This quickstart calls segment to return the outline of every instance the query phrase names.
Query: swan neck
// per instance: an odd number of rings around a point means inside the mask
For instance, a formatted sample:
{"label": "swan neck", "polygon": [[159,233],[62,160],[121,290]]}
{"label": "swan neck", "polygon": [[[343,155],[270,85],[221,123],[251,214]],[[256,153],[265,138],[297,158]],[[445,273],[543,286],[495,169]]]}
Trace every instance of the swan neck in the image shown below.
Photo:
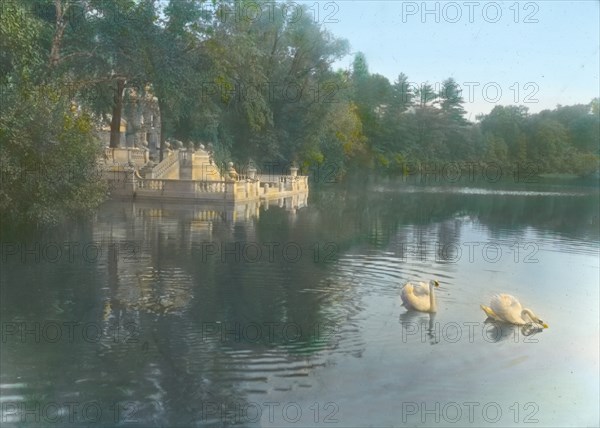
{"label": "swan neck", "polygon": [[432,312],[436,312],[437,308],[436,305],[436,301],[434,293],[434,285],[430,283],[429,289],[430,293],[429,292],[430,300],[430,311]]}
{"label": "swan neck", "polygon": [[521,313],[521,316],[525,322],[526,321],[528,320],[525,317],[527,316],[531,322],[535,322],[536,318],[537,318],[531,310],[527,308],[524,308]]}

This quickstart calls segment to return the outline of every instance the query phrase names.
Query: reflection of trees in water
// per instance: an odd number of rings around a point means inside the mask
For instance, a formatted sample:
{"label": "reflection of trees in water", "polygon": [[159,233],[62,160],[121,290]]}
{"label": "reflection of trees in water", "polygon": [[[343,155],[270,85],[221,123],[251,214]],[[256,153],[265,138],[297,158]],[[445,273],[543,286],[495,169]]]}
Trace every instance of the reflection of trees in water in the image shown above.
{"label": "reflection of trees in water", "polygon": [[[144,210],[131,210],[131,204],[116,204],[100,212],[94,222],[58,232],[55,238],[46,235],[45,241],[103,242],[104,255],[97,263],[78,266],[68,263],[11,266],[2,270],[3,294],[3,321],[34,314],[40,319],[93,322],[103,327],[107,338],[117,325],[134,324],[139,332],[138,341],[125,343],[102,339],[102,343],[49,346],[4,351],[3,355],[32,367],[41,351],[44,355],[44,371],[62,374],[69,365],[91,374],[87,380],[55,376],[48,396],[65,402],[76,388],[82,398],[105,403],[135,401],[144,411],[144,421],[188,425],[201,418],[202,402],[243,404],[247,398],[244,376],[231,376],[251,369],[251,360],[273,352],[283,359],[282,371],[300,359],[319,364],[321,350],[335,348],[335,337],[320,337],[315,325],[335,325],[344,327],[340,345],[358,357],[364,348],[357,318],[363,310],[359,284],[332,262],[351,249],[366,247],[381,249],[397,248],[400,243],[430,242],[458,243],[464,223],[474,219],[489,229],[491,236],[531,228],[567,236],[597,236],[598,197],[475,195],[436,193],[376,192],[367,186],[344,189],[342,184],[312,193],[309,206],[298,211],[292,221],[288,212],[274,207],[260,212],[260,217],[234,223],[221,216],[197,217],[192,209],[171,207],[160,215]],[[203,259],[201,242],[219,243],[252,242],[262,245],[269,242],[299,244],[304,253],[296,263],[284,262],[279,255],[273,263],[266,256],[254,263],[221,261],[220,255]],[[203,340],[202,331],[206,324],[218,322],[230,325],[281,323],[297,325],[304,334],[293,344],[279,333],[265,342],[241,337],[239,341]],[[140,242],[138,257],[127,262],[111,243]],[[315,259],[314,244],[334,243],[333,251]],[[515,333],[508,326],[498,340],[511,339]],[[268,382],[259,380],[254,388],[268,389]],[[428,339],[436,343],[435,332],[430,328]],[[142,286],[136,282],[138,272],[143,272]],[[355,343],[351,349],[345,341],[352,336]]]}
{"label": "reflection of trees in water", "polygon": [[[148,332],[143,342],[153,356],[148,358],[147,364],[157,364],[155,380],[166,412],[183,423],[200,420],[203,403],[226,404],[225,414],[237,411],[235,406],[245,406],[246,371],[253,372],[252,359],[273,353],[283,360],[279,365],[297,367],[297,360],[310,362],[328,343],[319,335],[322,305],[320,294],[303,292],[321,273],[307,253],[296,263],[283,263],[279,254],[274,262],[269,262],[267,255],[254,263],[230,255],[223,261],[219,250],[215,256],[204,257],[202,243],[209,242],[232,249],[236,242],[262,245],[267,242],[298,242],[302,237],[302,232],[291,227],[288,212],[273,207],[263,213],[266,218],[262,223],[254,219],[234,223],[215,220],[205,234],[190,241],[184,236],[189,228],[189,214],[174,214],[165,218],[157,216],[139,216],[124,223],[127,230],[133,232],[127,239],[152,244],[142,247],[139,261],[131,266],[119,260],[119,267],[109,263],[107,274],[118,283],[112,293],[114,301],[113,308],[129,313],[139,313],[140,328]],[[293,327],[287,336],[275,327],[274,335],[256,341],[244,336],[244,328],[251,324],[258,325],[266,332],[268,325],[281,324]],[[152,278],[144,277],[138,290],[124,290],[124,279],[135,280],[133,270],[149,269],[154,273]],[[203,329],[216,324],[229,331],[239,325],[243,333],[221,337],[219,333],[204,337]],[[185,276],[189,285],[173,284],[170,288],[167,279],[175,270],[181,271],[179,277]],[[251,382],[253,389],[269,389],[266,380],[256,384]],[[98,224],[99,229],[107,228],[109,224]],[[264,372],[255,375],[268,379]],[[301,337],[295,338],[296,331],[301,331]],[[167,302],[170,308],[163,308]],[[306,251],[304,243],[300,246]]]}
{"label": "reflection of trees in water", "polygon": [[[194,279],[190,292],[194,297],[184,312],[147,326],[153,332],[149,348],[157,351],[161,375],[158,384],[163,392],[167,413],[198,417],[199,403],[211,400],[224,403],[244,403],[243,380],[244,363],[251,371],[251,362],[236,357],[236,350],[257,357],[275,350],[292,362],[295,354],[310,358],[322,348],[314,334],[314,324],[333,322],[351,324],[354,316],[350,309],[359,304],[355,287],[343,287],[344,278],[331,277],[328,291],[319,292],[325,285],[321,279],[331,271],[332,263],[313,259],[312,245],[331,241],[336,246],[333,260],[351,248],[367,245],[377,248],[391,248],[403,242],[412,243],[420,241],[450,243],[459,241],[463,222],[475,219],[488,228],[492,235],[532,227],[566,235],[583,235],[589,232],[589,224],[598,211],[593,198],[549,196],[463,195],[458,194],[373,192],[368,189],[342,189],[340,184],[335,189],[313,192],[310,206],[298,212],[293,223],[285,210],[274,208],[261,212],[260,219],[232,224],[214,221],[205,236],[197,236],[183,246],[189,225],[185,218],[175,216],[171,225],[163,220],[147,218],[138,239],[154,243],[150,250],[151,264],[161,271],[174,266],[181,268]],[[270,241],[284,245],[289,242],[298,243],[305,253],[297,263],[270,262],[264,258],[255,263],[222,262],[219,255],[202,260],[198,240],[210,240],[218,243],[253,242],[262,245]],[[267,341],[252,341],[242,335],[232,342],[217,340],[198,343],[198,334],[206,324],[217,322],[227,326],[274,323],[297,324],[303,332],[302,342],[291,348],[280,333]],[[516,332],[506,325],[496,337],[500,340],[511,339]],[[435,328],[425,328],[428,343],[437,344]],[[239,394],[234,399],[229,394],[235,391]],[[348,309],[346,316],[340,308]],[[528,333],[519,331],[521,337]]]}
{"label": "reflection of trees in water", "polygon": [[344,189],[341,185],[311,193],[312,204],[308,210],[318,210],[318,214],[312,214],[320,220],[320,232],[333,239],[339,235],[339,241],[349,246],[357,241],[384,248],[403,226],[410,226],[414,231],[422,227],[435,235],[427,237],[433,241],[446,243],[454,241],[460,233],[461,221],[454,221],[457,217],[478,222],[487,227],[493,239],[509,230],[513,237],[520,229],[524,235],[528,228],[532,228],[569,237],[586,237],[598,235],[598,197],[591,192],[586,196],[565,196],[551,195],[525,196],[490,194],[486,195],[474,195],[438,192],[434,193],[416,193],[393,191],[403,185],[400,181],[377,193],[372,188],[358,189]]}

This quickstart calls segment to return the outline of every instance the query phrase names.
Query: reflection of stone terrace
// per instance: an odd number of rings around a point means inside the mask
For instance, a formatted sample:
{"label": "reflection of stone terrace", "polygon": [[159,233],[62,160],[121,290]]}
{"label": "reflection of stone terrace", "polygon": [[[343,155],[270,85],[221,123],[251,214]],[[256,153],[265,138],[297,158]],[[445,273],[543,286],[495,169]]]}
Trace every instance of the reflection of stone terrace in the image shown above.
{"label": "reflection of stone terrace", "polygon": [[202,148],[195,150],[182,148],[182,144],[177,142],[174,150],[168,149],[162,161],[156,164],[151,160],[149,150],[142,148],[107,148],[101,161],[105,177],[109,181],[112,196],[124,198],[203,201],[212,202],[221,201],[232,202],[270,200],[308,194],[308,176],[297,176],[297,168],[291,167],[288,175],[261,175],[252,167],[248,168],[247,174],[238,174],[231,161],[223,175],[214,163],[209,153]]}
{"label": "reflection of stone terrace", "polygon": [[[189,271],[180,267],[180,260],[171,254],[196,254],[200,259],[203,243],[242,240],[246,242],[257,242],[255,224],[262,210],[272,209],[277,206],[286,210],[291,218],[295,217],[297,209],[304,207],[307,201],[301,194],[290,197],[268,201],[264,200],[231,204],[196,203],[190,202],[170,203],[150,200],[134,201],[129,204],[118,201],[108,201],[105,210],[106,216],[98,218],[98,235],[94,235],[95,242],[106,242],[105,247],[109,250],[99,253],[105,257],[104,262],[114,280],[110,297],[105,301],[104,314],[105,320],[114,317],[121,317],[125,312],[148,313],[158,315],[179,314],[188,309],[194,285]],[[155,242],[161,242],[162,249],[169,249],[168,254],[160,254],[155,248]],[[244,236],[233,226],[243,224]],[[123,227],[126,223],[132,227]]]}

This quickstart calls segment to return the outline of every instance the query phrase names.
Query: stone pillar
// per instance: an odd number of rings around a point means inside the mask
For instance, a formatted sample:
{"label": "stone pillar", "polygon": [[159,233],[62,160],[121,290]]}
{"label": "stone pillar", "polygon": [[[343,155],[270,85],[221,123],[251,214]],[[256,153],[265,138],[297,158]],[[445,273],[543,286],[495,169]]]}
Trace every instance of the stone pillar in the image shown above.
{"label": "stone pillar", "polygon": [[193,154],[184,149],[178,151],[179,161],[179,179],[192,180],[193,178],[193,169],[192,160]]}
{"label": "stone pillar", "polygon": [[232,181],[230,181],[226,183],[226,199],[235,201],[236,197],[236,182]]}
{"label": "stone pillar", "polygon": [[131,197],[135,195],[136,186],[137,182],[135,175],[135,170],[128,168],[122,171],[124,180],[122,188],[122,191],[121,195]]}

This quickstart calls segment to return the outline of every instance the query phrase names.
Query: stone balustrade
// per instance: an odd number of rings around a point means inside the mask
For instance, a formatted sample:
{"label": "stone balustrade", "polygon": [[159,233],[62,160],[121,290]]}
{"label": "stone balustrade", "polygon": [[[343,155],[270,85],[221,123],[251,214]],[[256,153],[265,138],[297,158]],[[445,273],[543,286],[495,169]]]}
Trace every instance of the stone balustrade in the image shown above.
{"label": "stone balustrade", "polygon": [[114,148],[106,147],[104,151],[104,159],[110,163],[124,165],[131,164],[139,168],[146,164],[149,160],[149,151],[137,148]]}
{"label": "stone balustrade", "polygon": [[248,175],[237,175],[224,179],[205,153],[183,150],[169,151],[166,157],[157,165],[146,163],[144,168],[139,167],[148,161],[148,152],[137,149],[113,149],[107,148],[105,152],[106,178],[111,184],[111,192],[114,196],[165,199],[180,199],[200,201],[247,201],[270,200],[308,192],[308,176],[299,176],[292,171],[290,175],[266,175],[258,176],[254,171]]}
{"label": "stone balustrade", "polygon": [[262,185],[264,195],[286,192],[297,192],[308,191],[308,177],[306,176],[278,175],[279,176],[271,175],[261,177],[261,187]]}
{"label": "stone balustrade", "polygon": [[227,190],[227,183],[223,181],[195,181],[196,185],[195,189],[195,193],[225,193]]}
{"label": "stone balustrade", "polygon": [[165,180],[157,179],[142,179],[144,180],[139,180],[137,183],[137,188],[140,189],[155,191],[164,191],[165,187]]}
{"label": "stone balustrade", "polygon": [[179,156],[177,151],[169,151],[166,155],[161,162],[156,165],[152,170],[151,174],[151,178],[158,179],[162,178],[165,179],[175,179],[179,178]]}
{"label": "stone balustrade", "polygon": [[258,199],[260,195],[258,183],[225,181],[208,181],[186,180],[162,179],[137,179],[135,186],[135,197],[158,197],[166,199],[187,199],[210,200],[221,200],[234,201]]}

